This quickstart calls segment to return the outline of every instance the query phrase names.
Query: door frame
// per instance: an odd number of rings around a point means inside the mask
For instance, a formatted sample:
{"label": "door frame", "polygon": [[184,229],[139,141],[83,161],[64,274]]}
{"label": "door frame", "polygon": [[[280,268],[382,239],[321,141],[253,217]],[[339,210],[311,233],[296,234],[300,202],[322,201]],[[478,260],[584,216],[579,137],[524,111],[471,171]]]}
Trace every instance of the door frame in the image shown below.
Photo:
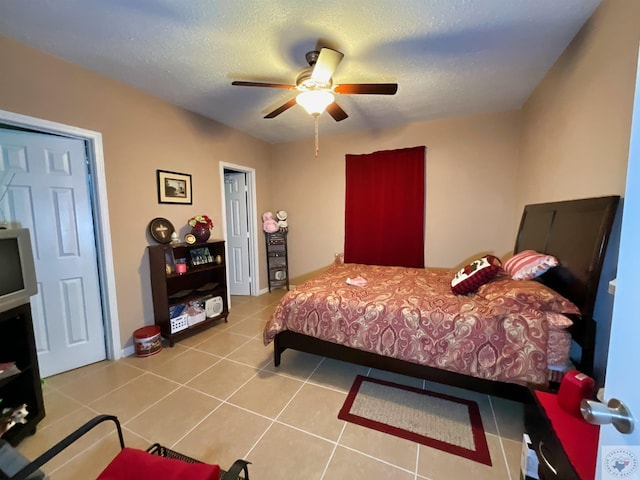
{"label": "door frame", "polygon": [[122,349],[120,338],[117,298],[115,284],[115,273],[111,241],[111,232],[109,220],[106,177],[104,166],[104,157],[101,133],[60,123],[7,111],[0,109],[0,124],[4,124],[33,130],[41,133],[61,135],[83,140],[86,144],[90,174],[93,180],[89,187],[94,217],[94,222],[98,271],[105,337],[105,343],[107,359],[116,360],[122,357]]}
{"label": "door frame", "polygon": [[[235,171],[239,173],[245,173],[247,177],[248,192],[247,193],[247,215],[249,239],[249,260],[251,281],[250,282],[250,296],[256,296],[260,294],[259,285],[260,271],[258,261],[258,246],[256,230],[257,220],[256,214],[257,210],[256,195],[256,180],[255,169],[227,162],[219,162],[222,220],[222,224],[225,234],[225,257],[228,258],[228,254],[226,206],[226,197],[224,183],[224,173],[225,169]],[[229,265],[227,261],[227,285],[229,281]]]}

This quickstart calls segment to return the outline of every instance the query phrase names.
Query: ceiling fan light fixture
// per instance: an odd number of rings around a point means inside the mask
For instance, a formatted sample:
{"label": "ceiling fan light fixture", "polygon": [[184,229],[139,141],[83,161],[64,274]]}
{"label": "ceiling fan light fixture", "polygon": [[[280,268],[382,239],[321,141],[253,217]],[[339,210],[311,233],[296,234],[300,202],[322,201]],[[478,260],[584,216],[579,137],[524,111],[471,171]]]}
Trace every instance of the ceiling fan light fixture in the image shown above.
{"label": "ceiling fan light fixture", "polygon": [[331,92],[324,90],[311,90],[309,91],[302,92],[296,96],[296,102],[300,105],[311,115],[321,115],[329,105],[334,102],[334,96]]}

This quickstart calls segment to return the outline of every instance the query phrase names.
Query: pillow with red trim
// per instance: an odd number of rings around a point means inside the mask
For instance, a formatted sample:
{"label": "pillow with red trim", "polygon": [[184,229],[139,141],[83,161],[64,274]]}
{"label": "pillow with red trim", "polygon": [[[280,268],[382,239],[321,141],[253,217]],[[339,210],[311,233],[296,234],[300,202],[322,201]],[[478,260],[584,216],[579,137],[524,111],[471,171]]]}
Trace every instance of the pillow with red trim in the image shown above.
{"label": "pillow with red trim", "polygon": [[524,250],[512,256],[512,257],[505,262],[504,269],[514,280],[530,280],[543,274],[550,269],[560,264],[555,256],[540,253],[533,250]]}
{"label": "pillow with red trim", "polygon": [[548,324],[550,330],[564,330],[572,326],[574,322],[568,317],[560,313],[550,311],[544,313],[547,320]]}
{"label": "pillow with red trim", "polygon": [[500,270],[502,265],[500,259],[492,255],[487,255],[472,262],[457,272],[453,278],[451,284],[451,288],[453,293],[461,295],[474,292],[482,285],[493,279]]}

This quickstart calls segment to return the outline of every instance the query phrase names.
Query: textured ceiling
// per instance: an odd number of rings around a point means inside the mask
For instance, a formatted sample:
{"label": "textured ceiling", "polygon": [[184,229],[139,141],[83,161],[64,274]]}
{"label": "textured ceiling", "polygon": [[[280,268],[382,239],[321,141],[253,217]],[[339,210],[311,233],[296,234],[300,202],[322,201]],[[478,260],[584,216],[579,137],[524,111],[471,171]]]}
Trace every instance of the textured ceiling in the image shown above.
{"label": "textured ceiling", "polygon": [[313,119],[298,105],[272,120],[261,117],[293,97],[293,91],[231,86],[233,80],[262,81],[291,84],[306,65],[305,52],[324,46],[334,48],[346,54],[334,76],[334,83],[398,82],[399,86],[396,96],[356,95],[337,96],[337,101],[350,116],[339,124],[326,114],[319,119],[322,134],[376,129],[415,121],[519,108],[598,5],[597,0],[325,0],[0,0],[0,33],[69,61],[131,85],[163,99],[246,132],[274,144],[313,136]]}

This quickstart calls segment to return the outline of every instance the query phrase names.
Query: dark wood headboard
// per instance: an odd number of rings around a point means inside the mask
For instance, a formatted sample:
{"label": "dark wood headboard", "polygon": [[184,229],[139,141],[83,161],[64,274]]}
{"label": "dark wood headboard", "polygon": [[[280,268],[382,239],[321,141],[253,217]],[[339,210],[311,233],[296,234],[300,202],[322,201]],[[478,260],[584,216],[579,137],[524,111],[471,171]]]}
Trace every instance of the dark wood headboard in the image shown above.
{"label": "dark wood headboard", "polygon": [[585,373],[592,374],[595,343],[595,323],[593,319],[593,311],[605,254],[620,197],[615,195],[595,198],[527,205],[524,210],[515,246],[515,252],[529,249],[552,255],[559,259],[561,265],[552,269],[537,279],[577,305],[582,313],[581,319],[575,319],[572,335],[574,339],[582,349],[582,357],[577,365]]}

